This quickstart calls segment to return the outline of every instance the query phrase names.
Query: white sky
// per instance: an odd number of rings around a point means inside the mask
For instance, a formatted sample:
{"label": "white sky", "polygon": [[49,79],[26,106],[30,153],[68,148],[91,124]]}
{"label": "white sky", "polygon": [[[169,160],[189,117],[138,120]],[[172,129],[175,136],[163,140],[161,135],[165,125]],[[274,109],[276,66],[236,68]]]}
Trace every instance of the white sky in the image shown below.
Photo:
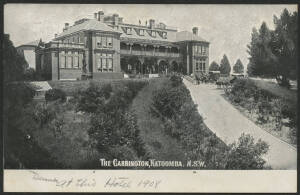
{"label": "white sky", "polygon": [[199,35],[210,42],[210,64],[213,60],[219,63],[224,53],[227,55],[232,66],[239,57],[245,66],[248,64],[247,44],[249,44],[251,39],[251,33],[253,27],[259,28],[264,20],[270,28],[273,29],[273,14],[279,16],[283,9],[286,8],[291,12],[297,11],[297,5],[231,5],[179,4],[149,4],[145,5],[141,4],[43,4],[6,4],[4,8],[4,32],[10,34],[10,37],[16,47],[17,46],[35,40],[42,38],[43,41],[48,41],[54,38],[54,34],[61,32],[65,22],[73,24],[75,20],[85,17],[92,18],[94,12],[103,10],[105,14],[110,13],[117,13],[122,17],[124,22],[137,24],[140,19],[144,25],[145,20],[154,19],[158,22],[162,22],[169,26],[177,27],[179,31],[184,30],[191,31],[194,26],[199,27]]}

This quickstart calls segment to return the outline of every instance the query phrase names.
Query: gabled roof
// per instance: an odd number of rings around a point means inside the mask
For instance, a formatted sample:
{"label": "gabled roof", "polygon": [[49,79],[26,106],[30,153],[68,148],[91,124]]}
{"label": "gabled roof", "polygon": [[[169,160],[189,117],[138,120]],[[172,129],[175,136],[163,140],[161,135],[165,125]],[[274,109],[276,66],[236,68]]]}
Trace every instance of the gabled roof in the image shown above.
{"label": "gabled roof", "polygon": [[58,38],[84,30],[88,30],[101,31],[106,32],[119,33],[118,31],[110,27],[104,23],[99,21],[95,19],[91,19],[76,25],[71,26],[66,30],[57,36],[54,40],[55,40]]}
{"label": "gabled roof", "polygon": [[207,42],[207,43],[209,42],[205,40],[201,37],[192,33],[193,32],[185,31],[180,31],[182,32],[177,32],[176,35],[176,40],[177,42],[184,41],[194,41]]}

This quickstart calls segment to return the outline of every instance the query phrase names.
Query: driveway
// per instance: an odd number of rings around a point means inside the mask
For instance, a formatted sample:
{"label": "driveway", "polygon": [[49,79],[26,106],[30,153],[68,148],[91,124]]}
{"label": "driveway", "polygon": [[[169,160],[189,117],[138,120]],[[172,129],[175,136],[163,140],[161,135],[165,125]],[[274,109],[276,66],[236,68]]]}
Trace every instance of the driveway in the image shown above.
{"label": "driveway", "polygon": [[243,133],[249,134],[253,136],[255,140],[261,139],[269,144],[269,149],[268,154],[264,157],[268,164],[274,169],[297,169],[297,152],[295,148],[263,130],[244,116],[220,95],[223,94],[223,90],[217,89],[215,85],[205,84],[195,85],[185,79],[184,78],[184,83],[189,90],[193,99],[194,103],[198,105],[198,110],[208,128],[215,133],[222,140],[227,144],[229,144],[237,140],[241,135]]}

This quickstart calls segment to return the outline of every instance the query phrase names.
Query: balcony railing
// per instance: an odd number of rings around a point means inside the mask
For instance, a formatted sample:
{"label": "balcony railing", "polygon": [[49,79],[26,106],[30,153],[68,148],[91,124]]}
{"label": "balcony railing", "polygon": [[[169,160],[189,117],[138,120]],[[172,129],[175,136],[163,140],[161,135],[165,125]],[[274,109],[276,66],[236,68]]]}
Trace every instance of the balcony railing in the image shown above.
{"label": "balcony railing", "polygon": [[131,50],[132,51],[128,50],[123,49],[119,50],[121,51],[120,53],[124,55],[129,55],[146,56],[150,56],[167,57],[179,57],[179,53],[175,53],[163,52],[145,51]]}

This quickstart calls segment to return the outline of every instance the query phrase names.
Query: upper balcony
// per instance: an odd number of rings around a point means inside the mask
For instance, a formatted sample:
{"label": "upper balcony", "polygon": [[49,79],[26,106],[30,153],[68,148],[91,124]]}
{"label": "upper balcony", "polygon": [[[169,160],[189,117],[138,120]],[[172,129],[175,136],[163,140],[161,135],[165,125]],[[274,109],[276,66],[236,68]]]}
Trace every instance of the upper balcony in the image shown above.
{"label": "upper balcony", "polygon": [[168,46],[160,46],[137,44],[121,44],[120,54],[123,55],[133,55],[140,56],[165,57],[169,57],[176,58],[180,57],[179,48],[175,46],[171,47],[172,46],[166,47]]}
{"label": "upper balcony", "polygon": [[129,50],[121,49],[120,52],[121,56],[122,54],[125,55],[130,55],[145,56],[166,57],[172,57],[177,58],[179,57],[179,53],[168,53],[168,52],[146,51]]}

